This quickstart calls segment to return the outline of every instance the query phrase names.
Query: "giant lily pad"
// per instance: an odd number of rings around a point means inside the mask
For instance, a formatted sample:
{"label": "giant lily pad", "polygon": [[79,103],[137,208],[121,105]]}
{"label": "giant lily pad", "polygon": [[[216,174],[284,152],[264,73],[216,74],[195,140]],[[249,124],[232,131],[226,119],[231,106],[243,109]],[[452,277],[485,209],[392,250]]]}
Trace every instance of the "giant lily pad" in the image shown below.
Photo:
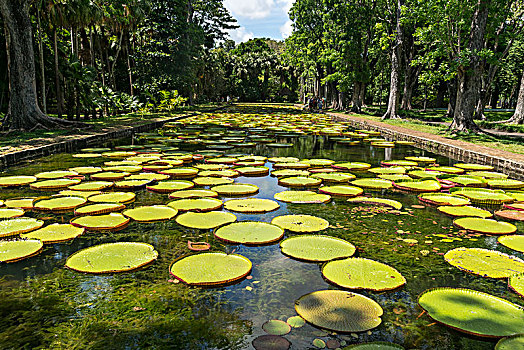
{"label": "giant lily pad", "polygon": [[236,199],[225,202],[224,207],[225,209],[236,212],[251,213],[264,213],[272,211],[277,209],[281,206],[276,202],[268,199],[252,198],[246,199]]}
{"label": "giant lily pad", "polygon": [[103,203],[120,203],[125,204],[133,202],[137,196],[131,192],[109,192],[107,193],[103,193],[95,195],[88,197],[88,200],[92,202]]}
{"label": "giant lily pad", "polygon": [[85,166],[83,167],[77,167],[71,168],[68,170],[74,171],[79,174],[84,175],[90,175],[102,171],[102,168],[93,166]]}
{"label": "giant lily pad", "polygon": [[281,170],[273,170],[271,173],[272,176],[278,177],[282,177],[301,176],[309,176],[310,172],[306,170],[292,169],[283,169]]}
{"label": "giant lily pad", "polygon": [[101,231],[106,230],[111,231],[115,231],[123,228],[129,223],[130,219],[119,213],[111,213],[104,215],[95,215],[97,216],[90,215],[82,216],[71,219],[71,224],[78,227],[83,227],[88,230],[93,231]]}
{"label": "giant lily pad", "polygon": [[371,168],[371,165],[367,163],[357,162],[346,162],[344,163],[340,163],[332,164],[331,166],[336,169],[346,170],[351,171],[351,170],[356,171],[363,171],[367,170]]}
{"label": "giant lily pad", "polygon": [[210,229],[214,228],[230,223],[235,222],[237,218],[234,214],[229,213],[225,212],[212,211],[208,212],[200,213],[191,212],[187,212],[180,215],[176,218],[176,222],[181,225],[186,227],[198,229]]}
{"label": "giant lily pad", "polygon": [[162,181],[155,185],[147,186],[148,190],[160,193],[170,193],[176,191],[189,189],[193,187],[194,187],[194,183],[190,181],[187,181],[178,180],[174,181]]}
{"label": "giant lily pad", "polygon": [[279,226],[284,229],[294,232],[316,232],[324,230],[329,227],[329,222],[326,220],[315,216],[307,215],[285,215],[276,217],[270,222],[273,224]]}
{"label": "giant lily pad", "polygon": [[324,265],[322,269],[322,273],[325,278],[332,283],[344,288],[355,289],[367,289],[377,291],[382,291],[395,289],[405,284],[406,280],[397,270],[390,266],[373,260],[361,258],[347,258],[347,259],[331,261]]}
{"label": "giant lily pad", "polygon": [[196,185],[201,186],[214,186],[227,184],[231,184],[235,181],[233,179],[222,177],[197,177],[192,180]]}
{"label": "giant lily pad", "polygon": [[520,252],[524,252],[524,235],[508,235],[504,236],[500,236],[498,239],[498,242],[503,245],[513,250],[519,251]]}
{"label": "giant lily pad", "polygon": [[483,209],[470,206],[440,206],[436,209],[441,212],[448,215],[455,217],[472,217],[489,218],[494,215],[490,212]]}
{"label": "giant lily pad", "polygon": [[70,224],[63,224],[55,223],[34,231],[28,232],[30,233],[21,234],[21,238],[28,239],[36,239],[41,241],[45,244],[57,243],[71,240],[75,238],[84,233],[85,229],[81,227],[76,227]]}
{"label": "giant lily pad", "polygon": [[522,181],[510,179],[491,179],[486,181],[491,188],[506,189],[519,189],[523,187],[524,187],[524,182]]}
{"label": "giant lily pad", "polygon": [[317,173],[311,176],[320,179],[324,182],[345,183],[356,178],[355,175],[348,173],[339,173],[336,172],[332,173]]}
{"label": "giant lily pad", "polygon": [[42,251],[43,245],[42,241],[36,240],[18,240],[14,241],[0,241],[0,262],[10,263],[14,262],[36,255]]}
{"label": "giant lily pad", "polygon": [[172,168],[170,169],[164,170],[160,172],[162,174],[171,176],[173,178],[189,178],[193,177],[197,174],[199,170],[195,168]]}
{"label": "giant lily pad", "polygon": [[280,201],[284,202],[301,204],[320,203],[325,203],[330,201],[331,196],[324,194],[319,194],[315,192],[311,191],[295,191],[291,190],[289,191],[285,191],[274,194],[274,198]]}
{"label": "giant lily pad", "polygon": [[264,166],[247,166],[243,167],[236,168],[233,170],[245,176],[264,176],[269,174],[269,168]]}
{"label": "giant lily pad", "polygon": [[64,188],[74,185],[78,184],[82,181],[79,179],[71,179],[64,178],[60,179],[56,179],[41,181],[30,184],[31,189],[42,190],[52,190]]}
{"label": "giant lily pad", "polygon": [[205,286],[214,286],[232,283],[240,280],[247,276],[251,270],[252,264],[250,260],[240,255],[235,254],[215,253],[200,253],[202,254],[190,255],[177,260],[171,265],[170,272],[175,278],[190,285]]}
{"label": "giant lily pad", "polygon": [[457,330],[473,335],[489,337],[503,337],[521,333],[524,328],[524,310],[523,308],[504,299],[485,293],[469,289],[451,288],[437,288],[425,291],[420,297],[418,301],[421,307],[428,312],[429,316],[437,321]]}
{"label": "giant lily pad", "polygon": [[409,156],[405,157],[405,160],[412,161],[418,163],[434,163],[436,162],[436,158],[431,157],[419,156]]}
{"label": "giant lily pad", "polygon": [[170,178],[170,176],[169,175],[154,173],[141,173],[139,174],[133,174],[127,177],[125,181],[139,180],[160,181],[166,180]]}
{"label": "giant lily pad", "polygon": [[361,188],[353,186],[345,185],[334,185],[332,186],[324,186],[319,189],[320,192],[326,194],[335,196],[352,197],[358,196],[362,194],[364,192]]}
{"label": "giant lily pad", "polygon": [[454,224],[459,227],[466,230],[476,232],[487,234],[498,234],[496,235],[510,234],[516,232],[517,228],[513,224],[505,222],[501,222],[489,219],[467,217],[465,218],[460,218],[455,220]]}
{"label": "giant lily pad", "polygon": [[112,171],[107,171],[103,172],[97,173],[91,175],[90,178],[93,180],[112,181],[116,181],[121,180],[130,175],[130,173],[128,172]]}
{"label": "giant lily pad", "polygon": [[384,167],[370,168],[368,171],[375,174],[405,174],[406,172],[406,168],[404,167],[400,167],[396,166],[398,167]]}
{"label": "giant lily pad", "polygon": [[35,176],[8,176],[6,177],[0,177],[0,187],[14,187],[28,185],[38,180]]}
{"label": "giant lily pad", "polygon": [[143,222],[153,222],[158,221],[169,220],[176,216],[178,212],[177,210],[172,208],[172,207],[160,205],[156,205],[154,206],[143,206],[131,209],[124,210],[123,213],[126,216],[136,221]]}
{"label": "giant lily pad", "polygon": [[138,269],[151,263],[158,258],[158,252],[150,244],[135,242],[119,242],[115,243],[109,243],[93,246],[79,251],[70,256],[66,262],[66,267],[79,272],[98,274],[130,271]]}
{"label": "giant lily pad", "polygon": [[421,202],[433,205],[458,206],[462,206],[471,204],[470,200],[464,197],[449,194],[441,193],[424,193],[420,195],[419,194],[418,198]]}
{"label": "giant lily pad", "polygon": [[394,208],[394,209],[399,210],[402,208],[402,203],[395,200],[387,199],[383,198],[361,197],[356,197],[352,198],[349,198],[347,201],[351,203],[360,204],[366,204],[382,206]]}
{"label": "giant lily pad", "polygon": [[520,350],[524,349],[524,334],[520,334],[500,339],[497,343],[495,347],[495,350],[515,350],[519,349]]}
{"label": "giant lily pad", "polygon": [[362,188],[369,189],[377,189],[375,190],[384,189],[388,189],[392,187],[393,187],[392,183],[391,181],[377,178],[360,178],[362,179],[357,179],[351,182],[354,185]]}
{"label": "giant lily pad", "polygon": [[322,180],[317,178],[309,177],[295,176],[297,177],[289,177],[279,178],[279,184],[283,186],[292,187],[312,187],[317,186],[321,184]]}
{"label": "giant lily pad", "polygon": [[43,226],[44,221],[39,220],[32,218],[21,217],[19,218],[14,218],[0,221],[0,237],[4,237],[16,235],[32,231],[37,229]]}
{"label": "giant lily pad", "polygon": [[264,244],[268,244],[280,240],[284,234],[284,230],[278,226],[262,222],[248,221],[236,222],[216,229],[214,235],[219,239],[230,243],[251,245]]}
{"label": "giant lily pad", "polygon": [[295,309],[298,314],[308,322],[318,327],[338,332],[363,332],[374,328],[380,325],[383,311],[379,304],[369,298],[362,295],[345,291],[335,290],[322,290],[307,294],[299,298],[295,303]]}
{"label": "giant lily pad", "polygon": [[76,208],[74,214],[79,216],[84,215],[97,215],[110,213],[119,211],[125,209],[125,205],[118,203],[99,203],[95,204],[92,204]]}
{"label": "giant lily pad", "polygon": [[35,201],[33,205],[35,209],[45,211],[50,211],[59,213],[63,212],[72,211],[81,205],[86,203],[88,200],[82,197],[64,196],[59,196]]}
{"label": "giant lily pad", "polygon": [[421,181],[414,180],[412,181],[408,180],[404,180],[393,183],[394,187],[403,190],[413,192],[435,192],[440,190],[441,186],[439,182],[434,180],[419,180]]}
{"label": "giant lily pad", "polygon": [[238,184],[220,185],[212,187],[211,190],[216,192],[221,195],[228,196],[232,196],[245,195],[257,193],[259,189],[258,186],[251,184],[247,184],[241,183],[243,184]]}
{"label": "giant lily pad", "polygon": [[33,208],[33,205],[34,201],[38,198],[34,197],[30,197],[28,198],[16,198],[8,199],[4,201],[4,205],[8,208],[19,208],[28,210]]}
{"label": "giant lily pad", "polygon": [[111,188],[113,186],[113,182],[105,181],[91,181],[89,182],[82,183],[75,185],[69,186],[70,191],[71,190],[78,191],[99,191]]}
{"label": "giant lily pad", "polygon": [[494,205],[498,205],[506,203],[510,203],[514,201],[514,199],[501,191],[484,189],[474,188],[460,188],[458,189],[451,189],[450,192],[455,195],[459,195],[467,198],[473,203],[477,204]]}
{"label": "giant lily pad", "polygon": [[436,166],[432,167],[426,168],[431,171],[437,171],[450,174],[461,174],[465,172],[465,170],[460,168],[449,166]]}
{"label": "giant lily pad", "polygon": [[520,221],[524,221],[524,211],[516,210],[501,210],[495,212],[495,216],[502,219]]}
{"label": "giant lily pad", "polygon": [[407,160],[383,160],[385,161],[381,161],[381,165],[386,166],[392,166],[399,167],[397,166],[408,167],[413,167],[418,165],[418,162]]}
{"label": "giant lily pad", "polygon": [[18,208],[0,208],[0,219],[6,219],[20,217],[24,215],[25,213],[24,209]]}
{"label": "giant lily pad", "polygon": [[444,256],[445,260],[452,265],[464,271],[485,277],[496,278],[506,278],[517,273],[524,272],[524,261],[516,257],[505,254],[497,251],[479,248],[467,248],[461,247],[448,251]]}
{"label": "giant lily pad", "polygon": [[235,170],[227,169],[223,170],[208,170],[200,171],[197,176],[206,177],[226,177],[230,178],[239,176],[240,173]]}
{"label": "giant lily pad", "polygon": [[41,179],[54,179],[63,178],[71,176],[75,176],[79,174],[75,171],[67,170],[58,170],[56,171],[52,171],[42,172],[35,175],[36,178]]}
{"label": "giant lily pad", "polygon": [[298,236],[290,237],[281,242],[280,247],[283,254],[300,260],[318,262],[323,262],[335,259],[351,257],[355,253],[356,249],[354,245],[344,240],[335,237],[319,235],[300,235]]}
{"label": "giant lily pad", "polygon": [[451,182],[460,186],[473,187],[485,187],[487,182],[483,179],[484,178],[467,175],[462,175],[458,176],[455,176],[447,178],[444,179],[447,181],[451,181]]}
{"label": "giant lily pad", "polygon": [[203,212],[211,211],[219,209],[222,207],[223,203],[221,200],[214,198],[187,198],[185,199],[180,199],[167,203],[168,206],[182,212],[188,211]]}
{"label": "giant lily pad", "polygon": [[147,180],[143,179],[145,180],[124,180],[115,182],[114,185],[116,189],[136,189],[144,187],[152,182],[150,181],[152,180]]}
{"label": "giant lily pad", "polygon": [[524,273],[518,273],[520,274],[515,274],[509,277],[508,283],[509,287],[522,297],[524,297]]}
{"label": "giant lily pad", "polygon": [[170,199],[186,199],[190,198],[211,197],[217,197],[218,193],[214,191],[210,190],[193,189],[191,190],[183,190],[170,193],[169,196]]}
{"label": "giant lily pad", "polygon": [[503,179],[508,178],[508,175],[506,174],[496,172],[486,171],[470,171],[472,172],[468,172],[468,175],[478,176],[482,177],[486,179]]}
{"label": "giant lily pad", "polygon": [[493,166],[487,165],[476,164],[470,163],[458,163],[453,166],[466,170],[477,171],[489,171],[493,170]]}

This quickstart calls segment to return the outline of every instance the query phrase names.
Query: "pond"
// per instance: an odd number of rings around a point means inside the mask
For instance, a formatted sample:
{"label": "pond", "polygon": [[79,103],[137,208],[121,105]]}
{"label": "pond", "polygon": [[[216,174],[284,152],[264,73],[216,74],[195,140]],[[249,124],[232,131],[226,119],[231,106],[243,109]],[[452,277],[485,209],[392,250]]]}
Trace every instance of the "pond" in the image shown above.
{"label": "pond", "polygon": [[[282,254],[278,242],[260,246],[235,245],[216,239],[212,231],[184,227],[172,220],[150,223],[131,220],[128,226],[118,231],[89,231],[69,242],[46,244],[40,254],[20,261],[0,264],[0,345],[1,349],[40,348],[67,349],[251,349],[253,340],[266,333],[262,327],[268,320],[285,320],[296,315],[295,301],[303,295],[320,290],[345,290],[325,281],[321,272],[322,264],[297,260]],[[509,289],[507,279],[485,278],[459,270],[444,260],[443,254],[456,247],[486,248],[523,258],[523,254],[499,244],[496,236],[475,234],[453,226],[453,218],[439,212],[435,206],[421,205],[416,194],[394,189],[371,191],[365,188],[364,195],[396,200],[404,205],[400,211],[382,206],[347,203],[347,197],[333,196],[330,202],[319,204],[296,204],[277,201],[280,206],[277,210],[260,214],[233,212],[239,221],[271,222],[277,216],[296,214],[312,215],[327,220],[330,226],[320,234],[341,238],[357,247],[355,256],[375,260],[395,268],[407,280],[405,285],[390,291],[376,292],[365,290],[354,291],[377,302],[384,311],[380,325],[367,331],[342,333],[324,330],[308,323],[284,335],[294,349],[314,349],[326,342],[333,348],[343,348],[352,344],[380,341],[398,344],[407,349],[492,349],[498,340],[467,335],[435,322],[418,305],[418,296],[428,289],[439,287],[469,288],[497,296],[522,306],[524,300]],[[383,160],[401,160],[408,156],[433,157],[440,166],[452,166],[455,161],[406,145],[398,144],[391,148],[376,147],[362,140],[357,144],[339,142],[356,136],[327,136],[334,127],[325,119],[285,108],[241,106],[206,116],[212,124],[176,123],[154,133],[138,135],[134,140],[119,140],[100,146],[110,148],[131,144],[144,145],[150,150],[160,144],[164,153],[183,152],[206,155],[206,159],[223,154],[231,156],[295,157],[301,159],[328,159],[338,162],[364,162],[379,168]],[[210,251],[242,255],[251,261],[252,269],[248,276],[230,285],[210,288],[192,287],[180,282],[169,273],[173,260],[192,253],[188,248],[188,241],[210,243]],[[65,268],[67,257],[84,248],[111,242],[143,242],[153,245],[159,255],[155,262],[137,271],[99,275],[85,274]],[[26,175],[81,166],[101,166],[108,161],[123,160],[104,157],[79,158],[69,154],[58,154],[9,169],[1,176]],[[222,201],[241,198],[274,199],[274,194],[292,189],[281,184],[275,176],[236,176],[233,182],[258,185],[259,193],[238,197],[219,196]],[[169,195],[142,188],[134,191],[137,199],[126,208],[170,203]],[[28,186],[2,188],[0,199],[49,196],[59,192],[35,190]],[[28,210],[24,216],[42,219],[46,223],[67,223],[74,217],[72,212],[57,214]],[[244,128],[236,127],[234,121],[237,116],[247,116]],[[372,172],[351,172],[359,178],[377,177]],[[314,135],[309,131],[322,127],[330,130]],[[275,163],[265,160],[263,165],[273,172]],[[260,126],[261,120],[275,119],[273,125]],[[204,163],[197,158],[183,167]],[[306,126],[302,135],[293,126]],[[286,230],[284,239],[298,234]],[[501,207],[482,207],[492,212]],[[519,233],[524,228],[516,223]],[[305,189],[317,192],[318,187]]]}

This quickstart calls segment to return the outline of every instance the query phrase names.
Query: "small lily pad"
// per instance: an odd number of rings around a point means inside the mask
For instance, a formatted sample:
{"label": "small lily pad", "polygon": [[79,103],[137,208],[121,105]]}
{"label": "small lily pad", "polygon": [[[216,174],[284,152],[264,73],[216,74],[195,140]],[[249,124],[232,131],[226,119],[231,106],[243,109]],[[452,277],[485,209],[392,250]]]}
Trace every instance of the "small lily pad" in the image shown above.
{"label": "small lily pad", "polygon": [[291,316],[293,317],[289,317],[286,322],[293,328],[299,328],[303,327],[306,323],[304,319],[302,317],[298,316]]}
{"label": "small lily pad", "polygon": [[292,344],[287,339],[281,336],[273,335],[263,335],[256,338],[251,342],[255,350],[288,350]]}
{"label": "small lily pad", "polygon": [[262,325],[262,329],[267,333],[271,335],[280,335],[280,336],[288,334],[291,330],[291,326],[287,323],[283,321],[279,320],[270,320],[266,322]]}

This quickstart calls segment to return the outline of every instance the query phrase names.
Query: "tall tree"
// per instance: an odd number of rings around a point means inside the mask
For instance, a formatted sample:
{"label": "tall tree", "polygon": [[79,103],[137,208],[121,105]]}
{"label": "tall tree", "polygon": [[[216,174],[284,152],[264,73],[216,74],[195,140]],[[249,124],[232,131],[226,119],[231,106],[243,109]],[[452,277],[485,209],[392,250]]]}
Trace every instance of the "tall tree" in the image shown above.
{"label": "tall tree", "polygon": [[29,10],[32,0],[0,0],[0,9],[7,31],[7,36],[6,41],[8,57],[9,81],[9,91],[10,95],[8,111],[6,118],[11,129],[27,129],[55,127],[62,127],[66,125],[71,125],[72,123],[56,118],[46,116],[40,109],[37,102],[35,63],[32,38],[32,27],[29,14]]}

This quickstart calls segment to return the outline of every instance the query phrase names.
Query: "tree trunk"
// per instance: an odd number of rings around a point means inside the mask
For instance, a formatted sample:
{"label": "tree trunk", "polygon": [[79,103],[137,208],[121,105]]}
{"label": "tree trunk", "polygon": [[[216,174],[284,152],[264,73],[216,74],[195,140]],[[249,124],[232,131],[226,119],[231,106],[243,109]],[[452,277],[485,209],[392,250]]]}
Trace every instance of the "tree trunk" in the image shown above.
{"label": "tree trunk", "polygon": [[446,84],[444,81],[440,81],[438,86],[437,89],[437,93],[435,101],[435,107],[437,108],[441,108],[445,107],[444,101],[444,97],[446,92]]}
{"label": "tree trunk", "polygon": [[46,99],[46,95],[45,72],[45,61],[43,53],[43,43],[42,30],[40,16],[40,11],[37,11],[36,18],[37,16],[37,21],[38,39],[39,43],[38,44],[40,60],[40,68],[41,90],[41,95],[42,107],[43,113],[47,113]]}
{"label": "tree trunk", "polygon": [[53,31],[54,49],[54,53],[55,75],[56,94],[57,108],[57,112],[58,118],[62,118],[63,109],[62,96],[60,80],[59,64],[58,49],[57,31],[55,26]]}
{"label": "tree trunk", "polygon": [[32,0],[0,0],[0,11],[4,19],[8,34],[6,40],[8,59],[9,81],[9,87],[10,95],[9,106],[7,115],[11,129],[27,129],[57,127],[62,127],[66,125],[75,125],[63,120],[46,116],[40,109],[37,103],[36,82],[36,77],[32,37],[32,27],[29,14],[29,10]]}
{"label": "tree trunk", "polygon": [[364,86],[364,83],[359,82],[355,81],[353,85],[352,103],[351,112],[357,113],[361,113],[362,111],[362,104],[363,106],[362,98],[363,94],[361,92]]}
{"label": "tree trunk", "polygon": [[512,123],[521,124],[524,122],[524,71],[521,79],[520,86],[517,103],[516,108],[514,115],[510,118],[508,122]]}
{"label": "tree trunk", "polygon": [[474,121],[475,113],[481,87],[482,61],[479,55],[484,46],[486,26],[489,13],[489,7],[491,0],[479,0],[473,17],[468,47],[471,54],[468,66],[459,66],[457,74],[457,100],[452,123],[450,126],[450,130],[471,132],[469,131],[481,131]]}
{"label": "tree trunk", "polygon": [[399,70],[400,66],[399,61],[400,52],[402,45],[402,37],[401,14],[402,0],[397,0],[396,19],[396,36],[395,43],[392,49],[391,60],[390,93],[389,91],[388,107],[386,113],[382,117],[382,119],[399,119],[398,111],[399,97]]}

